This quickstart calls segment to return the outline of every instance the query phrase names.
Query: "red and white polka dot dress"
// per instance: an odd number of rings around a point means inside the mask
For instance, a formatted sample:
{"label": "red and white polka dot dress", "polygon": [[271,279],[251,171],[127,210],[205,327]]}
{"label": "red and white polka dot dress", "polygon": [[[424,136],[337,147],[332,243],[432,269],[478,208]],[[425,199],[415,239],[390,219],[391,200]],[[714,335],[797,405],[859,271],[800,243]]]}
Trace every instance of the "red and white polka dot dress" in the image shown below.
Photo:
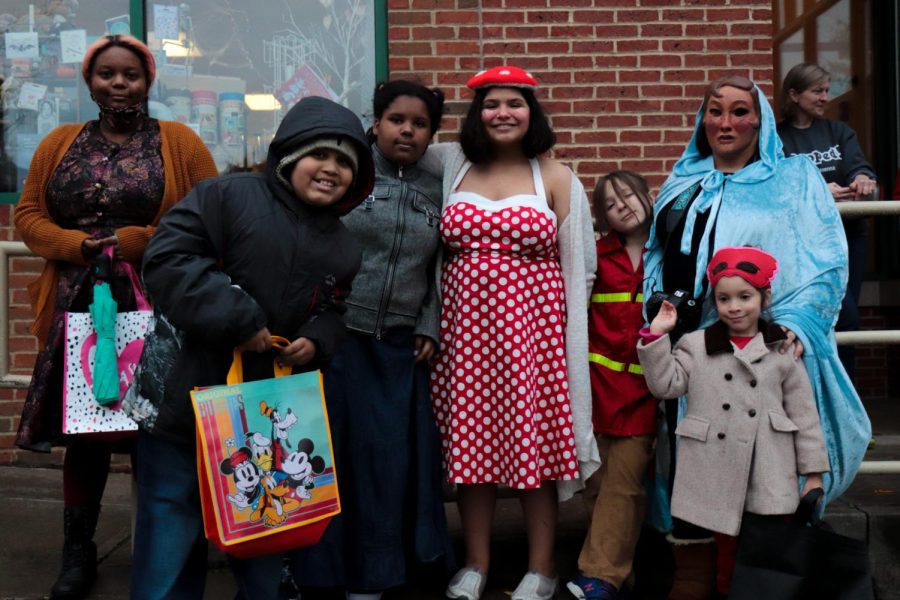
{"label": "red and white polka dot dress", "polygon": [[[536,488],[542,481],[575,479],[579,475],[568,392],[565,356],[565,297],[556,241],[556,216],[548,207],[537,161],[531,161],[537,195],[520,194],[496,202],[471,192],[451,192],[440,224],[445,251],[441,283],[442,304],[441,349],[431,372],[433,405],[441,436],[445,466],[450,483],[501,483],[513,488]],[[457,179],[454,189],[465,174],[465,169]]]}

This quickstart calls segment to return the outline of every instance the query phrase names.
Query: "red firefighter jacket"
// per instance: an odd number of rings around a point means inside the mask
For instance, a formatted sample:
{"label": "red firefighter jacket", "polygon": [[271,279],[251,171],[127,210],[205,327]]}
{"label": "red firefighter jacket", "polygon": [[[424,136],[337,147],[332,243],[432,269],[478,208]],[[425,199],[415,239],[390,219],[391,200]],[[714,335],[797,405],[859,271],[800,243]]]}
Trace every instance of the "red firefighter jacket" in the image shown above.
{"label": "red firefighter jacket", "polygon": [[645,322],[642,314],[643,296],[643,259],[635,271],[625,248],[616,234],[612,233],[596,242],[598,270],[592,292],[589,317],[589,353],[593,408],[593,426],[595,433],[617,436],[649,435],[655,433],[657,402],[649,393],[638,358],[636,349],[640,330]]}

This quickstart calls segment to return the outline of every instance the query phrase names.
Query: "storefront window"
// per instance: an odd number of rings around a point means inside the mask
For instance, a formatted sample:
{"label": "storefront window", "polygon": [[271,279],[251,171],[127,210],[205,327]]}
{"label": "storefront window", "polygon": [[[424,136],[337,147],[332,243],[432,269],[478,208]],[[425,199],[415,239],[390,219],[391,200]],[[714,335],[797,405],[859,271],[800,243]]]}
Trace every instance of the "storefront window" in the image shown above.
{"label": "storefront window", "polygon": [[0,137],[0,201],[16,202],[38,141],[59,124],[83,122],[97,117],[97,111],[79,71],[85,48],[102,34],[131,33],[146,40],[158,60],[157,82],[150,91],[149,114],[163,120],[179,120],[191,127],[206,141],[221,172],[251,168],[264,161],[271,138],[286,111],[306,95],[328,96],[362,115],[368,111],[376,76],[377,47],[375,25],[376,0],[190,0],[186,2],[139,0],[0,0]]}
{"label": "storefront window", "polygon": [[130,33],[129,0],[91,0],[87,2],[72,0],[47,0],[30,3],[20,0],[0,0],[0,50],[3,54],[0,64],[0,117],[2,141],[0,145],[0,192],[19,192],[38,141],[59,124],[80,122],[96,117],[98,109],[91,100],[80,73],[80,67],[86,46],[105,32]]}
{"label": "storefront window", "polygon": [[800,29],[782,42],[778,47],[779,63],[780,73],[783,78],[792,67],[802,62],[804,57],[804,30]]}
{"label": "storefront window", "polygon": [[193,0],[187,3],[147,2],[146,15],[149,45],[158,58],[159,76],[150,107],[159,118],[179,120],[194,128],[210,149],[221,172],[252,167],[265,160],[268,145],[285,112],[303,97],[311,95],[330,97],[360,114],[366,112],[375,80],[374,0],[268,0],[260,3],[241,0]]}
{"label": "storefront window", "polygon": [[841,0],[816,18],[817,42],[816,54],[819,65],[831,74],[830,87],[830,96],[834,98],[838,97],[849,91],[852,86],[852,62],[851,49],[850,4],[849,0]]}

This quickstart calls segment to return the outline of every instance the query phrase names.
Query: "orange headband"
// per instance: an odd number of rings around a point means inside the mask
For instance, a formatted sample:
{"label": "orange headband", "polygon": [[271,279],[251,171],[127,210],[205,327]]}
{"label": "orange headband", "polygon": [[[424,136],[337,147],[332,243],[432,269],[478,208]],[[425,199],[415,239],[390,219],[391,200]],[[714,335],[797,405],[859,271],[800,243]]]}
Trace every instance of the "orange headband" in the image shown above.
{"label": "orange headband", "polygon": [[82,64],[82,74],[86,83],[90,84],[90,70],[92,63],[98,55],[107,49],[113,46],[114,42],[119,42],[142,57],[144,61],[147,71],[148,89],[155,79],[156,69],[156,64],[152,53],[146,45],[135,37],[127,35],[110,35],[101,37],[88,47],[85,53]]}

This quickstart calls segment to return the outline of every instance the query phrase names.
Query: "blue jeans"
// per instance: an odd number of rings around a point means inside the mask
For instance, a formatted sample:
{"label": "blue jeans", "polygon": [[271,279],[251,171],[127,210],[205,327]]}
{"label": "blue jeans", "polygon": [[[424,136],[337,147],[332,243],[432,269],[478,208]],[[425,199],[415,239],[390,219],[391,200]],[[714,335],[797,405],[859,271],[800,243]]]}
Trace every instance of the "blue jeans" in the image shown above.
{"label": "blue jeans", "polygon": [[[204,535],[195,449],[191,446],[181,445],[141,431],[138,435],[137,450],[137,471],[138,501],[130,588],[132,599],[190,599],[203,597],[207,571],[207,544]],[[228,558],[238,588],[238,598],[276,600],[281,577],[282,555],[277,554],[246,560]]]}

